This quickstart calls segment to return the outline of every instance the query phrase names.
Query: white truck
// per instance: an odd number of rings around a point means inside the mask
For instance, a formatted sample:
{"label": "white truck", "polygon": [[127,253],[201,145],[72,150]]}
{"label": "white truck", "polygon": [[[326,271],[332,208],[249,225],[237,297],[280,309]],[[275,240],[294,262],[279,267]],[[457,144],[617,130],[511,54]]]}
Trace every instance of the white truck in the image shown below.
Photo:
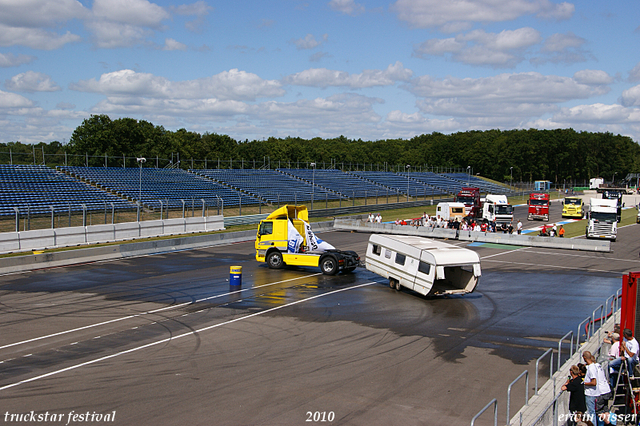
{"label": "white truck", "polygon": [[506,195],[487,194],[483,203],[482,218],[487,222],[491,222],[495,220],[496,223],[506,223],[513,222],[513,208],[509,203]]}
{"label": "white truck", "polygon": [[436,217],[439,217],[443,220],[447,221],[451,219],[455,221],[456,219],[461,222],[466,215],[465,208],[465,204],[460,202],[442,202],[437,204],[436,211]]}
{"label": "white truck", "polygon": [[588,223],[586,229],[586,238],[606,238],[615,241],[617,236],[617,199],[598,199],[592,198],[590,201],[590,208],[587,214]]}
{"label": "white truck", "polygon": [[592,189],[596,189],[600,188],[601,185],[604,184],[604,179],[602,178],[590,178],[589,188]]}
{"label": "white truck", "polygon": [[471,293],[476,288],[481,272],[480,260],[478,254],[471,250],[440,241],[415,236],[401,235],[388,235],[372,234],[369,240],[366,257],[366,269],[388,279],[390,287],[400,290],[402,286],[428,296]]}

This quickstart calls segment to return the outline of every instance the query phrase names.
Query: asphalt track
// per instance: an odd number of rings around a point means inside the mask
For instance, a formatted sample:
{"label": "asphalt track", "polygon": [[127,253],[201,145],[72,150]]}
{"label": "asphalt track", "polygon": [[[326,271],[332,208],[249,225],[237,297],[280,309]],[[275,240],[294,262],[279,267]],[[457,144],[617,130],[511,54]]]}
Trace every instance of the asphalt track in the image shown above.
{"label": "asphalt track", "polygon": [[[46,424],[191,425],[299,425],[315,423],[349,425],[468,425],[472,417],[495,396],[499,401],[499,422],[504,422],[507,385],[525,369],[533,370],[535,359],[588,316],[621,286],[621,274],[640,269],[640,226],[622,227],[611,254],[485,245],[471,247],[481,255],[483,274],[476,292],[462,297],[427,298],[409,291],[397,292],[376,276],[362,269],[328,278],[312,268],[269,269],[253,260],[253,242],[4,276],[0,280],[0,424],[35,424],[28,415],[23,422],[16,421],[18,414],[48,415]],[[364,254],[368,234],[331,232],[321,236],[338,247]],[[243,266],[243,288],[229,287],[229,267]],[[523,404],[523,390],[513,394],[512,414]],[[116,416],[114,421],[96,421],[98,414]]]}

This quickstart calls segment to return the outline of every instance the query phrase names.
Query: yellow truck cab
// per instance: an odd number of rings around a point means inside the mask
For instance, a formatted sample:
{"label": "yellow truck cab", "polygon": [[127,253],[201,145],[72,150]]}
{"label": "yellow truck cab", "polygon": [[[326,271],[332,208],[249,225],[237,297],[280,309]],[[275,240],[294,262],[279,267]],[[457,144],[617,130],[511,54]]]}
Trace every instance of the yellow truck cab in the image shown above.
{"label": "yellow truck cab", "polygon": [[563,201],[562,217],[583,218],[584,216],[584,204],[583,200],[579,197],[566,197]]}
{"label": "yellow truck cab", "polygon": [[340,271],[351,272],[358,266],[360,259],[356,252],[337,250],[330,245],[317,238],[311,230],[308,220],[308,211],[306,206],[297,206],[285,205],[272,213],[265,219],[260,222],[255,242],[256,258],[257,262],[266,262],[269,268],[278,269],[285,267],[286,265],[319,267],[325,275],[333,275]]}

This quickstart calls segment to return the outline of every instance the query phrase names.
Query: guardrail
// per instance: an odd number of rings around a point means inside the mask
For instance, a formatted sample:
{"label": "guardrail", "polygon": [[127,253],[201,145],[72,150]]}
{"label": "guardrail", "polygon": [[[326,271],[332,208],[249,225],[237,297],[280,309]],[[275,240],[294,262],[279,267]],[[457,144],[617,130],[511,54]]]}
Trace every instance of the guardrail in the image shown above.
{"label": "guardrail", "polygon": [[388,224],[371,223],[361,220],[335,218],[334,223],[335,229],[408,235],[412,235],[435,238],[456,239],[462,241],[480,242],[535,247],[603,252],[609,252],[612,246],[610,241],[561,238],[557,237],[545,237],[511,234],[471,231],[458,231],[454,229]]}
{"label": "guardrail", "polygon": [[87,244],[113,242],[133,239],[192,233],[216,231],[224,229],[223,216],[206,216],[204,217],[190,217],[175,219],[168,219],[138,222],[129,222],[114,224],[83,226],[3,233],[0,234],[0,253],[5,253],[66,247]]}

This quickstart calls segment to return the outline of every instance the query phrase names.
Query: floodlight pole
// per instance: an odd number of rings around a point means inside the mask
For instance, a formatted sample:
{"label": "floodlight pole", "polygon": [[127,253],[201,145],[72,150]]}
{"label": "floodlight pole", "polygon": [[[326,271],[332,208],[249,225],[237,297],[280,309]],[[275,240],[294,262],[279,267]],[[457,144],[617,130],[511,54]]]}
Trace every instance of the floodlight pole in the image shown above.
{"label": "floodlight pole", "polygon": [[410,185],[409,174],[411,166],[410,165],[406,165],[407,173],[407,201],[408,203],[410,198],[409,191]]}
{"label": "floodlight pole", "polygon": [[137,158],[137,160],[139,164],[139,203],[142,204],[141,189],[141,180],[142,168],[142,164],[146,162],[146,158],[142,157]]}
{"label": "floodlight pole", "polygon": [[316,164],[317,163],[313,162],[310,164],[313,169],[312,174],[312,191],[311,206],[311,210],[313,210],[314,199],[315,185],[315,170]]}
{"label": "floodlight pole", "polygon": [[467,170],[468,178],[467,185],[469,188],[470,184],[470,172],[471,166],[467,166]]}

